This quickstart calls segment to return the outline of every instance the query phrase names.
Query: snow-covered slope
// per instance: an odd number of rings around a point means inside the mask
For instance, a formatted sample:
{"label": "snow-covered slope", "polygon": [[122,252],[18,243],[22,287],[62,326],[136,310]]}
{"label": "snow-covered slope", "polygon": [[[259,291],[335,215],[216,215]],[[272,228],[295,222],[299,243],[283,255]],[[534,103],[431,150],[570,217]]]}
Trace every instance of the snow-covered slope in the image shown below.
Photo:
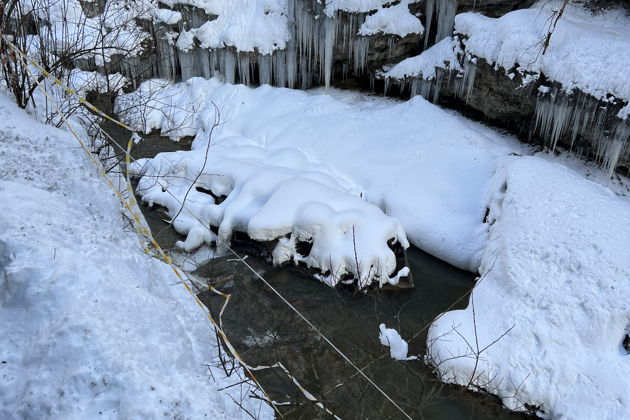
{"label": "snow-covered slope", "polygon": [[[204,366],[215,357],[214,336],[206,318],[167,266],[143,254],[136,238],[121,215],[120,205],[69,134],[49,126],[41,125],[0,95],[0,257],[0,418],[54,418],[75,419],[98,418],[237,418],[246,417],[230,399],[229,392],[240,402],[239,387],[219,392],[219,388],[238,382],[238,378],[224,379],[221,371]],[[271,418],[270,409],[258,401],[246,399],[247,408]]]}
{"label": "snow-covered slope", "polygon": [[[475,288],[468,309],[449,312],[438,319],[429,332],[430,355],[444,380],[466,385],[470,382],[500,396],[508,407],[523,410],[525,403],[539,407],[544,417],[575,419],[620,419],[630,417],[630,353],[622,346],[630,328],[630,201],[564,167],[538,158],[506,158],[493,177],[490,238],[483,254],[481,271],[485,276]],[[484,347],[477,364],[475,354]]]}

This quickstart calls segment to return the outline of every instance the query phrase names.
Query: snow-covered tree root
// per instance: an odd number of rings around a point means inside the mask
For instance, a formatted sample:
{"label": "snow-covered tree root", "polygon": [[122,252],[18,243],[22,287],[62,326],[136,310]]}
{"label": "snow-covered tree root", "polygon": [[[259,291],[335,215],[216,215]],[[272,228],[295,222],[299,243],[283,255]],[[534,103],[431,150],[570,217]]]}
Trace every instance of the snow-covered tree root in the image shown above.
{"label": "snow-covered tree root", "polygon": [[355,283],[361,289],[373,286],[395,285],[408,288],[411,284],[410,270],[405,266],[404,251],[409,245],[399,221],[386,215],[377,207],[365,201],[356,190],[349,189],[308,160],[302,153],[295,150],[273,152],[254,146],[246,139],[229,138],[229,146],[219,142],[208,149],[200,149],[187,152],[163,153],[150,160],[138,160],[130,170],[140,178],[137,191],[149,205],[157,204],[167,208],[174,229],[188,237],[177,245],[187,253],[205,244],[228,247],[233,238],[245,235],[252,240],[262,243],[274,265],[294,264],[306,267],[320,280],[330,286]]}

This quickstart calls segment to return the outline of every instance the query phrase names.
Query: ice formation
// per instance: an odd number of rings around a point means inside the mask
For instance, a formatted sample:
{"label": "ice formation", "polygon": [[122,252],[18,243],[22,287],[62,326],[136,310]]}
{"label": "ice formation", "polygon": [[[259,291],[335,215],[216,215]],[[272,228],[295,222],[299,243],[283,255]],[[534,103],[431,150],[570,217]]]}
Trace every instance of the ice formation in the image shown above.
{"label": "ice formation", "polygon": [[434,43],[436,43],[447,37],[452,36],[455,20],[455,16],[457,9],[457,0],[426,0],[425,4],[426,26],[426,34],[424,42],[425,50],[429,45],[429,41],[431,37],[432,27],[435,21],[435,32]]}
{"label": "ice formation", "polygon": [[[397,243],[406,249],[409,245],[400,223],[357,195],[356,190],[349,190],[298,151],[289,149],[273,152],[255,146],[246,138],[228,138],[226,144],[222,141],[212,143],[206,157],[206,150],[199,149],[188,152],[162,153],[152,160],[141,160],[133,164],[131,171],[141,176],[137,189],[144,201],[166,207],[174,228],[181,233],[187,235],[186,240],[177,244],[185,251],[191,252],[203,244],[215,244],[220,248],[228,246],[235,232],[246,233],[252,240],[274,243],[272,254],[273,264],[302,263],[317,270],[316,278],[332,287],[341,282],[355,282],[362,289],[372,285],[397,284],[400,278],[409,274],[409,270],[403,266],[399,267],[392,246]],[[185,209],[180,211],[181,205],[185,200]]]}
{"label": "ice formation", "polygon": [[[570,149],[573,149],[579,135],[588,132],[594,143],[591,147],[597,159],[611,176],[621,158],[627,160],[630,156],[630,123],[626,120],[617,120],[611,115],[607,107],[602,107],[602,103],[591,96],[578,92],[570,94],[559,88],[554,88],[546,92],[540,92],[537,100],[535,126],[534,130],[541,134],[543,138],[547,139],[547,147],[552,151],[556,149],[559,140],[566,135],[570,140]],[[579,154],[585,154],[589,152],[581,146],[575,146],[575,151]]]}

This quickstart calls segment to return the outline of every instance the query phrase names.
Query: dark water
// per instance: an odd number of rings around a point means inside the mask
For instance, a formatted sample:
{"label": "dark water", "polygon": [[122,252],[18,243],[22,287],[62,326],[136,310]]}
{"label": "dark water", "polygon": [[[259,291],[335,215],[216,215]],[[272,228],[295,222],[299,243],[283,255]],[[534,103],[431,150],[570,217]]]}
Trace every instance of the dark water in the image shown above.
{"label": "dark water", "polygon": [[[436,377],[422,361],[428,326],[442,311],[465,307],[468,301],[466,294],[474,286],[474,274],[455,268],[413,247],[408,253],[409,263],[416,286],[414,290],[364,294],[348,289],[332,289],[317,281],[298,272],[274,268],[256,257],[249,256],[247,261],[337,346],[414,419],[515,419],[527,416],[506,411],[496,398],[440,383]],[[232,299],[222,318],[224,328],[232,343],[249,365],[270,365],[281,361],[307,390],[323,402],[327,408],[343,419],[396,419],[405,418],[389,401],[361,376],[265,285],[241,263],[228,257],[213,259],[197,271],[204,280],[221,290],[232,294]],[[321,409],[308,402],[280,369],[257,371],[256,376],[268,394],[276,401],[290,401],[292,405],[280,407],[282,414],[289,419],[330,418]],[[378,336],[380,322],[396,329],[409,343],[409,354],[421,356],[417,361],[395,361],[390,358],[388,348],[381,345]],[[160,245],[170,250],[180,236],[165,223],[159,211],[141,207]],[[135,147],[134,157],[150,157],[161,151],[189,149],[189,140],[177,144],[153,134]],[[208,293],[199,296],[216,316],[224,301],[220,296]],[[129,136],[118,134],[125,143]]]}
{"label": "dark water", "polygon": [[[434,375],[422,361],[395,361],[390,358],[388,349],[379,343],[378,327],[381,322],[400,331],[402,338],[409,339],[409,355],[421,355],[425,353],[426,330],[433,319],[467,293],[473,284],[474,276],[470,273],[459,270],[417,249],[410,249],[409,260],[416,287],[413,291],[362,294],[349,290],[331,289],[321,283],[293,272],[273,268],[259,259],[248,257],[249,263],[314,324],[358,366],[389,395],[413,418],[440,419],[504,419],[525,417],[503,409],[496,399],[439,383]],[[250,365],[269,365],[280,360],[308,391],[323,401],[326,407],[343,419],[394,419],[405,418],[389,401],[364,379],[254,275],[242,269],[242,264],[225,257],[212,261],[198,272],[216,287],[232,294],[232,300],[223,316],[224,329],[237,350]],[[280,409],[289,419],[327,418],[323,411],[305,400],[297,389],[278,368],[256,374],[266,391],[277,401],[292,401],[295,405]],[[216,315],[224,300],[216,295],[205,294],[203,301]],[[454,307],[461,308],[468,302],[465,297]]]}

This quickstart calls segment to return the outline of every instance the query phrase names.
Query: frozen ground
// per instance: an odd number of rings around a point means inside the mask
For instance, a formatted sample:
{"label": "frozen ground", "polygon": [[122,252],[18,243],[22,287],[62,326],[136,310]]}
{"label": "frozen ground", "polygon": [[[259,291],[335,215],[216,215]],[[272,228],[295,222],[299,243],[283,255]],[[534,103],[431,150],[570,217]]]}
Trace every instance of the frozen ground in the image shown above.
{"label": "frozen ground", "polygon": [[[240,380],[234,377],[226,379],[220,369],[206,367],[215,359],[214,335],[204,315],[167,266],[144,255],[136,238],[121,216],[120,205],[68,133],[39,124],[0,94],[0,224],[0,311],[0,418],[55,418],[74,419],[97,418],[247,418],[230,399],[240,401],[243,390],[238,385],[224,392],[218,390]],[[271,418],[271,410],[259,401],[245,398],[246,408]]]}
{"label": "frozen ground", "polygon": [[[500,395],[510,408],[538,407],[542,416],[561,418],[622,418],[630,415],[628,357],[622,344],[630,324],[628,287],[630,253],[630,204],[627,180],[619,178],[609,183],[601,169],[566,156],[555,156],[530,151],[510,137],[439,108],[419,97],[402,102],[336,90],[301,92],[265,86],[256,89],[222,84],[215,80],[192,79],[187,82],[155,89],[156,81],[144,85],[144,99],[149,99],[144,120],[130,112],[128,121],[146,121],[145,130],[160,129],[172,137],[197,134],[193,149],[180,157],[204,154],[214,102],[221,111],[222,124],[212,136],[219,157],[222,148],[243,143],[272,152],[297,150],[333,178],[354,184],[366,199],[400,220],[411,243],[459,267],[479,271],[486,276],[474,291],[476,330],[472,321],[472,308],[448,313],[437,320],[430,332],[431,355],[444,380],[467,385],[473,375],[473,385]],[[126,101],[139,101],[138,93],[124,97],[118,105],[122,111]],[[475,369],[474,353],[480,354],[480,362]]]}

